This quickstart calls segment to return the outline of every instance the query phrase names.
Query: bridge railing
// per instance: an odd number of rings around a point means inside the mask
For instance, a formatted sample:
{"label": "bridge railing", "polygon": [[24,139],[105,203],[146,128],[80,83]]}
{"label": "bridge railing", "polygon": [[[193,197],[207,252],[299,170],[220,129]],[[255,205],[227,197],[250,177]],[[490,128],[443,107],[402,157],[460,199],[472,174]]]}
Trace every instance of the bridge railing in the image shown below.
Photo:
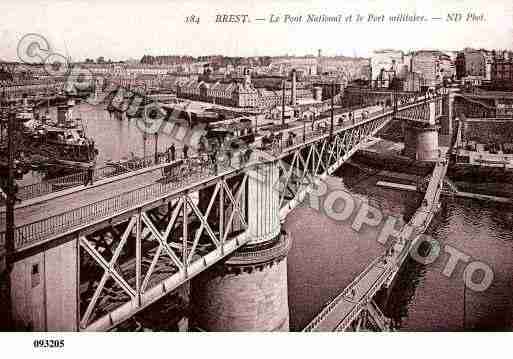
{"label": "bridge railing", "polygon": [[75,173],[65,176],[58,178],[47,180],[32,184],[20,187],[17,197],[21,200],[26,200],[69,188],[81,184],[85,183],[86,174],[85,170],[80,172]]}
{"label": "bridge railing", "polygon": [[337,326],[336,331],[343,331],[347,329],[353,321],[357,318],[361,311],[365,309],[369,303],[370,303],[377,292],[383,285],[385,283],[392,272],[393,268],[393,264],[388,264],[366,293],[362,297],[357,304],[341,322]]}
{"label": "bridge railing", "polygon": [[358,274],[352,282],[336,297],[302,330],[308,332],[314,330],[321,322],[325,320],[328,316],[342,300],[350,299],[348,295],[351,291],[358,283],[364,276],[368,274],[370,270],[374,268],[378,263],[383,262],[384,256],[379,256],[372,261],[362,272]]}
{"label": "bridge railing", "polygon": [[[87,169],[82,171],[64,176],[46,180],[36,183],[20,187],[17,198],[21,200],[27,200],[74,187],[77,187],[84,184],[87,178]],[[97,180],[105,179],[132,172],[145,168],[149,168],[158,164],[167,163],[166,159],[163,153],[159,153],[159,160],[155,164],[155,155],[149,155],[145,157],[132,159],[118,164],[111,164],[94,169],[94,179]]]}
{"label": "bridge railing", "polygon": [[[330,119],[323,118],[306,126],[304,131],[302,133],[301,125],[288,132],[294,132],[296,136],[296,140],[290,140],[289,137],[282,136],[274,141],[270,147],[272,152],[277,153],[301,144],[309,142],[313,139],[322,137],[330,133],[331,129]],[[337,115],[337,119],[334,119],[333,130],[334,133],[347,128],[358,125],[364,121],[371,120],[376,116],[380,116],[385,114],[392,109],[389,107],[384,107],[373,111],[361,112],[350,118],[346,116],[349,112]],[[308,126],[309,130],[305,130]]]}
{"label": "bridge railing", "polygon": [[[143,187],[108,198],[56,215],[25,225],[16,228],[15,233],[15,248],[18,250],[30,245],[42,238],[49,237],[53,234],[65,232],[73,229],[81,225],[105,218],[111,216],[116,213],[121,212],[151,201],[180,188],[199,180],[214,176],[214,170],[211,165],[205,166],[194,166],[184,165],[182,174],[168,180],[163,178],[163,180]],[[220,164],[219,172],[234,168],[225,164]],[[6,233],[0,233],[0,239],[4,237]]]}
{"label": "bridge railing", "polygon": [[[190,176],[183,175],[174,180],[164,183],[158,182],[112,197],[78,208],[22,226],[16,228],[15,235],[15,245],[16,249],[20,249],[30,245],[42,238],[50,237],[54,233],[63,232],[70,230],[82,224],[106,217],[111,214],[125,210],[163,195],[191,183],[191,182],[214,175],[212,166],[201,166],[194,169],[188,168],[187,172]],[[326,135],[329,129],[311,131],[309,135],[310,139],[312,138]],[[231,165],[227,166],[219,162],[219,171],[235,168]],[[76,176],[70,176],[69,181],[81,180],[81,173]],[[0,237],[5,236],[5,233],[0,233]],[[144,166],[146,162],[140,165]]]}
{"label": "bridge railing", "polygon": [[[21,187],[17,196],[22,201],[57,192],[84,184],[87,178],[87,170],[76,173],[60,177]],[[120,163],[115,163],[95,169],[94,179],[99,180],[113,177],[153,166],[160,163],[165,163],[165,153],[158,153],[159,162],[155,163],[154,154],[141,158],[137,158]],[[384,106],[379,109],[368,112],[364,109],[358,110],[351,109],[342,114],[338,114],[333,127],[334,131],[338,131],[348,126],[357,125],[361,122],[377,115],[383,114],[388,110],[392,109],[392,106]],[[288,138],[282,137],[274,146],[276,150],[280,151],[288,147],[307,142],[316,137],[319,137],[330,132],[330,126],[328,118],[317,119],[317,125],[313,121],[311,126],[304,127],[315,127],[305,131],[304,135],[298,134],[299,140],[295,140],[291,143],[287,143]],[[347,117],[347,113],[357,113],[351,118]],[[425,100],[425,97],[419,97],[418,100]],[[411,103],[405,102],[406,106]],[[301,132],[300,128],[296,129]]]}
{"label": "bridge railing", "polygon": [[[191,167],[189,161],[183,174],[171,180],[158,182],[115,196],[78,208],[31,223],[17,227],[15,231],[15,248],[20,249],[30,245],[37,241],[51,237],[56,233],[64,233],[96,220],[102,220],[118,213],[151,201],[188,185],[198,180],[216,176],[218,171],[234,170],[238,168],[230,164],[218,163],[217,171],[211,165]],[[348,125],[343,123],[336,127],[334,131],[355,126],[359,123],[373,120],[373,116],[386,114],[385,110],[380,110],[356,120]],[[315,138],[326,136],[330,130],[329,125],[323,128],[311,131],[303,142],[310,141]],[[297,142],[290,146],[281,144],[283,150],[296,146]],[[0,235],[0,240],[6,236],[4,231]],[[147,162],[143,162],[140,166],[144,166]],[[242,167],[240,163],[239,170]]]}

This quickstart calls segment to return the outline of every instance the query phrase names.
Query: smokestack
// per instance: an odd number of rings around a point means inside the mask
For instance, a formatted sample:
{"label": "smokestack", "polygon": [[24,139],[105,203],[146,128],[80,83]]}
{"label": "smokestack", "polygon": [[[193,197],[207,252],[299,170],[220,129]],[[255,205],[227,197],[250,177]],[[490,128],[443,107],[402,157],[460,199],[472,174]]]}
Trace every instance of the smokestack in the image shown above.
{"label": "smokestack", "polygon": [[244,68],[244,77],[245,85],[248,86],[251,84],[251,79],[250,70],[248,68]]}
{"label": "smokestack", "polygon": [[430,102],[429,105],[429,125],[433,125],[432,126],[436,124],[436,103],[434,102]]}
{"label": "smokestack", "polygon": [[292,106],[296,105],[296,71],[294,68],[292,71],[292,78],[291,97],[291,104]]}
{"label": "smokestack", "polygon": [[320,102],[322,101],[322,88],[320,87],[315,87],[314,86],[313,91],[314,100]]}
{"label": "smokestack", "polygon": [[60,123],[64,123],[66,120],[66,114],[68,110],[68,106],[64,105],[60,105],[57,109],[57,121]]}
{"label": "smokestack", "polygon": [[285,80],[283,80],[282,83],[282,125],[286,124],[285,123]]}

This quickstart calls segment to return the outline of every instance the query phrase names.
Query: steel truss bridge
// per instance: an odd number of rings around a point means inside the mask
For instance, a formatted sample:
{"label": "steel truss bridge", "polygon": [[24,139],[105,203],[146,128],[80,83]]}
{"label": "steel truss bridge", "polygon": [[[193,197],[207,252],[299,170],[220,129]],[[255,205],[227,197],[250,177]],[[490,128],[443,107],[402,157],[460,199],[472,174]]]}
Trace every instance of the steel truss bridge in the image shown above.
{"label": "steel truss bridge", "polygon": [[[353,155],[367,140],[396,117],[427,121],[433,102],[439,117],[447,96],[438,94],[429,97],[405,96],[396,99],[394,106],[359,112],[359,116],[336,115],[333,126],[321,126],[316,129],[295,128],[290,131],[295,133],[295,140],[277,140],[269,146],[254,151],[249,161],[236,154],[229,162],[188,167],[186,174],[162,178],[158,169],[118,181],[114,179],[92,191],[80,189],[16,209],[15,245],[13,278],[21,281],[30,271],[29,278],[44,275],[44,303],[33,304],[46,307],[46,313],[57,309],[61,315],[50,314],[35,316],[33,330],[108,330],[116,326],[246,244],[270,240],[280,234],[280,224],[289,212],[299,204],[317,178],[331,174]],[[20,304],[14,311],[15,316],[25,318],[26,305]],[[0,243],[5,243],[5,227],[2,223]],[[36,261],[41,267],[33,267]]]}

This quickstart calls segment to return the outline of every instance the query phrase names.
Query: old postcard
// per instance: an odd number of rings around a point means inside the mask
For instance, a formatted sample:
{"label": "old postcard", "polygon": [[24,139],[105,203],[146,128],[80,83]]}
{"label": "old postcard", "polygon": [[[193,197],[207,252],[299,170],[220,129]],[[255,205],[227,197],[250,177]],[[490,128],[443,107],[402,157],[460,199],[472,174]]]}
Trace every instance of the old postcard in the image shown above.
{"label": "old postcard", "polygon": [[11,332],[24,332],[18,337],[31,352],[63,352],[76,337],[67,332],[105,332],[98,340],[127,335],[134,342],[164,338],[155,332],[189,332],[173,338],[207,338],[199,332],[302,332],[307,344],[312,332],[339,332],[333,340],[347,338],[343,332],[395,332],[389,338],[401,338],[401,332],[512,331],[513,312],[513,5],[510,0],[358,1],[277,1],[77,0],[4,0],[0,5],[0,329],[0,343],[9,346]]}

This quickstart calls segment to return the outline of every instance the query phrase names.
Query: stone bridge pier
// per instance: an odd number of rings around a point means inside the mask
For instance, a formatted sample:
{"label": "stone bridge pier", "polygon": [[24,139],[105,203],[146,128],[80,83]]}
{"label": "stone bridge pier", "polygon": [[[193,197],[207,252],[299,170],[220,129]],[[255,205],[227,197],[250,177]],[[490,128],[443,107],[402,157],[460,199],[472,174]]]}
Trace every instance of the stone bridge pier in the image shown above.
{"label": "stone bridge pier", "polygon": [[411,120],[406,122],[404,129],[404,155],[413,159],[421,161],[427,161],[436,160],[439,156],[439,145],[438,138],[440,126],[436,125],[436,106],[440,105],[435,102],[429,102],[429,117],[428,121]]}
{"label": "stone bridge pier", "polygon": [[198,328],[208,331],[289,331],[289,317],[287,279],[287,254],[290,247],[290,238],[281,231],[279,212],[279,194],[277,186],[279,173],[277,161],[270,161],[256,166],[250,169],[246,191],[246,212],[248,223],[247,230],[252,239],[247,245],[239,249],[226,259],[192,280],[192,318]]}
{"label": "stone bridge pier", "polygon": [[442,115],[440,119],[440,124],[441,128],[440,130],[440,134],[445,135],[452,137],[455,133],[454,123],[455,113],[455,99],[458,93],[459,93],[459,89],[449,89],[449,93],[448,96],[444,96],[443,100],[442,109]]}

